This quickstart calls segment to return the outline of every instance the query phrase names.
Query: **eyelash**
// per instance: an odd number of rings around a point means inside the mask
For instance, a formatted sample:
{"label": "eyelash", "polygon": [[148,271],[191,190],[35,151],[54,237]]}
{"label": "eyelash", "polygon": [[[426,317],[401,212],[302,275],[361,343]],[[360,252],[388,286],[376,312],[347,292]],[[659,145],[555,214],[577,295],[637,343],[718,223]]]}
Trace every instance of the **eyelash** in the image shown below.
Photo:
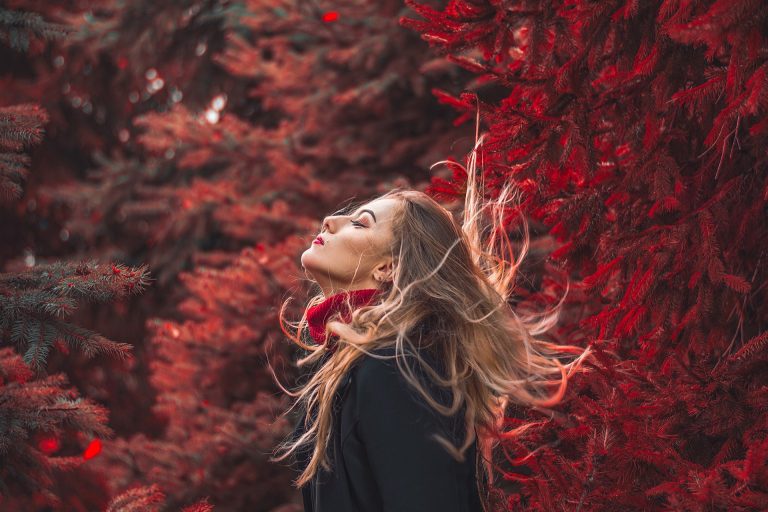
{"label": "eyelash", "polygon": [[[350,221],[353,225],[361,227],[366,227],[364,224],[358,221],[357,221],[351,220],[353,221]],[[321,225],[322,226],[320,228],[321,232],[324,227],[324,225]]]}

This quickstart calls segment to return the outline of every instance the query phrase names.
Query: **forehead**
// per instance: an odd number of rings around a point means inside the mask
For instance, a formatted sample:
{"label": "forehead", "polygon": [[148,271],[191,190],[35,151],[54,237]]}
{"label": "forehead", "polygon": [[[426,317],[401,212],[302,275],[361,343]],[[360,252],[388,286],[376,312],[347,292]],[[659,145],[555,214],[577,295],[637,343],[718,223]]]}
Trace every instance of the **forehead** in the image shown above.
{"label": "forehead", "polygon": [[363,204],[352,211],[355,213],[362,211],[360,210],[368,209],[373,211],[376,217],[377,221],[381,222],[382,220],[390,218],[397,203],[397,200],[389,198],[381,198]]}

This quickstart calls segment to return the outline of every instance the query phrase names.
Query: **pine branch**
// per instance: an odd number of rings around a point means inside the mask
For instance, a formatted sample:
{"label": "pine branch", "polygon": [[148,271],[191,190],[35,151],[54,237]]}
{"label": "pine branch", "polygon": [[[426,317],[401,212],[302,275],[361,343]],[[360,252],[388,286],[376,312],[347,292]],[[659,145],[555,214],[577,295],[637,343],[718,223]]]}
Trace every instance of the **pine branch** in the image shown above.
{"label": "pine branch", "polygon": [[113,342],[94,332],[65,322],[62,318],[70,314],[76,308],[76,300],[92,300],[103,302],[119,299],[141,291],[147,284],[149,275],[146,265],[132,269],[119,265],[100,264],[94,261],[80,263],[58,262],[45,266],[39,266],[19,274],[0,274],[0,334],[21,349],[26,347],[23,360],[37,372],[43,372],[50,348],[60,338],[72,348],[80,350],[87,357],[103,354],[124,360],[132,358],[130,344]]}
{"label": "pine branch", "polygon": [[165,494],[160,490],[159,486],[153,484],[149,486],[137,487],[126,490],[112,499],[104,512],[125,512],[144,511],[153,512],[162,510],[162,505],[165,500]]}
{"label": "pine branch", "polygon": [[8,107],[0,107],[0,199],[7,202],[20,198],[22,194],[20,182],[27,178],[30,160],[29,155],[18,153],[27,147],[41,142],[44,132],[42,126],[48,122],[48,114],[40,105],[30,104],[22,104]]}
{"label": "pine branch", "polygon": [[[33,372],[11,348],[0,348],[0,421],[9,427],[0,432],[0,455],[3,461],[0,483],[4,494],[26,494],[40,491],[51,484],[51,468],[70,469],[80,466],[85,460],[81,457],[54,457],[37,445],[42,435],[56,438],[68,436],[74,431],[89,437],[109,438],[115,434],[107,425],[107,410],[86,398],[78,398],[75,389],[63,389],[68,380],[64,374],[58,374],[32,381]],[[56,497],[50,494],[49,499],[56,501]]]}
{"label": "pine branch", "polygon": [[35,13],[9,10],[0,8],[0,40],[10,45],[13,49],[26,52],[29,48],[29,33],[48,40],[53,40],[64,37],[76,29],[67,25],[58,24],[45,21],[39,14]]}

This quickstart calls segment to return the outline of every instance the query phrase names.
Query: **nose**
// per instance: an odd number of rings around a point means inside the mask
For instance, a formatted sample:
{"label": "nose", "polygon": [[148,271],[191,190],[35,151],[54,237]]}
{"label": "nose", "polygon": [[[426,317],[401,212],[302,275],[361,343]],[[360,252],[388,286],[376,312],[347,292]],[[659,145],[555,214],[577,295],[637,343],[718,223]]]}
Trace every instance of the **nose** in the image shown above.
{"label": "nose", "polygon": [[329,232],[332,225],[331,221],[336,218],[334,217],[336,216],[329,216],[331,217],[326,217],[323,221],[322,227],[321,230],[321,234],[328,228]]}

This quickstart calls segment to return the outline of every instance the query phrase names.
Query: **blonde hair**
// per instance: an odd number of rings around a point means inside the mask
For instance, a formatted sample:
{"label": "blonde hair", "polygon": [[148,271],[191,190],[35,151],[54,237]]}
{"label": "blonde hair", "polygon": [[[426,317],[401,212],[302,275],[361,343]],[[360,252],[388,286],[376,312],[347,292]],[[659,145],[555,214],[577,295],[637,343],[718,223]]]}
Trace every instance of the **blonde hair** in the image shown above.
{"label": "blonde hair", "polygon": [[[500,431],[509,400],[525,406],[549,407],[562,401],[570,375],[579,368],[591,349],[552,343],[533,337],[555,326],[564,298],[551,311],[536,316],[519,314],[508,305],[517,270],[529,247],[528,227],[523,217],[524,237],[518,260],[513,265],[493,253],[498,242],[511,253],[512,249],[503,225],[506,203],[517,198],[510,185],[504,187],[496,200],[484,201],[475,185],[476,151],[486,134],[477,141],[470,157],[467,182],[462,222],[460,226],[449,210],[421,191],[397,188],[378,197],[398,199],[392,222],[393,241],[389,249],[394,265],[392,280],[383,283],[373,303],[353,310],[350,323],[344,323],[336,315],[326,322],[326,335],[338,335],[336,352],[329,354],[326,345],[306,344],[300,335],[306,326],[306,309],[299,323],[287,322],[297,329],[293,336],[283,326],[285,301],[280,310],[281,329],[292,341],[310,354],[296,361],[299,367],[328,358],[296,393],[283,389],[306,409],[317,414],[303,434],[292,442],[281,442],[275,450],[286,449],[285,453],[271,461],[281,461],[307,442],[314,445],[308,465],[294,482],[300,488],[314,476],[319,466],[330,469],[326,452],[332,429],[332,398],[342,378],[363,355],[389,359],[369,352],[394,345],[397,363],[405,378],[434,409],[444,415],[453,415],[465,404],[466,437],[459,448],[438,434],[433,435],[456,460],[463,461],[465,452],[478,437],[478,464],[482,457],[488,483],[493,483],[491,452],[500,439],[515,437],[525,426],[506,432]],[[447,408],[431,396],[406,365],[400,365],[403,353],[413,354],[435,383],[452,391],[453,403]],[[443,379],[419,355],[419,350],[431,350],[447,373]],[[425,322],[430,322],[428,345],[415,344],[411,338]],[[580,354],[565,366],[557,359],[565,353]],[[307,309],[325,300],[321,293],[310,300]],[[491,209],[489,230],[483,223],[482,213]],[[488,498],[481,493],[486,511]],[[554,393],[544,391],[556,385]],[[483,231],[491,232],[484,241]]]}

